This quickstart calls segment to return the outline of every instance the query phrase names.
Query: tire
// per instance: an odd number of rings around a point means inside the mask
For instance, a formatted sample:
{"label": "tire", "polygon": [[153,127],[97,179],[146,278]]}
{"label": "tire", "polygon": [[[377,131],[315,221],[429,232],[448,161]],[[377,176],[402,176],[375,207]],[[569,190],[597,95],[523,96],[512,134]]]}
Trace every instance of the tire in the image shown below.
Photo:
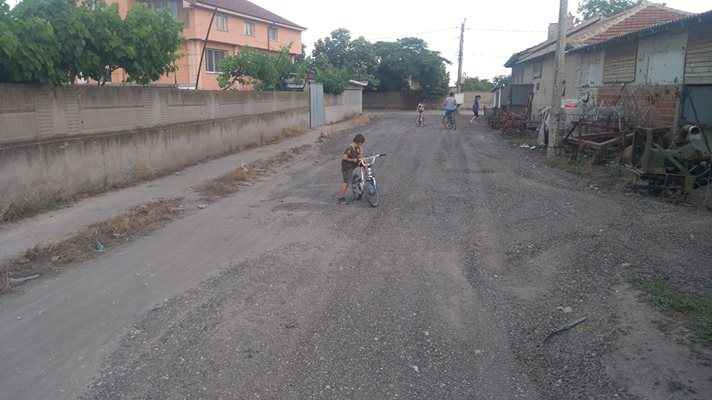
{"label": "tire", "polygon": [[360,200],[363,194],[363,192],[361,180],[359,176],[355,174],[352,178],[352,190],[353,198],[356,200]]}
{"label": "tire", "polygon": [[373,207],[377,207],[379,203],[380,199],[380,194],[377,187],[375,180],[368,180],[366,183],[365,192],[368,203]]}
{"label": "tire", "polygon": [[455,129],[455,123],[453,118],[451,117],[447,117],[446,123],[445,126],[448,130]]}

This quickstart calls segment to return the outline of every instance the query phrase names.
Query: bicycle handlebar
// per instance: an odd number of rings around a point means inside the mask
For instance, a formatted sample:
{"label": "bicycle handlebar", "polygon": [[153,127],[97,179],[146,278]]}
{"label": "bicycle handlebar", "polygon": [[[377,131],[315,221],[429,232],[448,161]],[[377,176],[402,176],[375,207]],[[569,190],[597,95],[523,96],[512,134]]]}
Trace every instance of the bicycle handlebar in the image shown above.
{"label": "bicycle handlebar", "polygon": [[372,156],[367,157],[363,157],[361,161],[358,163],[361,165],[363,165],[363,160],[372,160],[368,162],[369,165],[374,163],[376,158],[384,156],[386,156],[386,153],[380,153]]}

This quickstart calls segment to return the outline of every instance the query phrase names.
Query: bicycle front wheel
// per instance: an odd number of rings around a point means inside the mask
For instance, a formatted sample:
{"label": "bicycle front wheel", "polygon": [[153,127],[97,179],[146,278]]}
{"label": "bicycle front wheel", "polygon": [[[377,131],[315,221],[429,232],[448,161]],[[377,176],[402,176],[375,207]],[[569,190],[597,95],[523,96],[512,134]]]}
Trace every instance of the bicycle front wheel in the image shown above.
{"label": "bicycle front wheel", "polygon": [[356,200],[360,200],[363,194],[361,181],[360,176],[356,175],[353,175],[352,180],[352,190],[353,198]]}
{"label": "bicycle front wheel", "polygon": [[375,179],[367,180],[365,189],[367,201],[373,207],[377,207],[379,203],[380,199],[380,195],[376,184]]}

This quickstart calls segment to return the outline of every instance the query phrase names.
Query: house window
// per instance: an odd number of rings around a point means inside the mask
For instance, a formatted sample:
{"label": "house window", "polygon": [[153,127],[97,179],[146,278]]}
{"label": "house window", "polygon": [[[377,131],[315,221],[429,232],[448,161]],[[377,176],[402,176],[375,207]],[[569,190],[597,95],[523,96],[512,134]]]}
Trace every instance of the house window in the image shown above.
{"label": "house window", "polygon": [[205,49],[206,71],[209,72],[222,72],[217,67],[218,63],[223,60],[226,56],[227,52],[223,50],[209,49]]}
{"label": "house window", "polygon": [[269,40],[276,41],[278,40],[278,29],[275,27],[269,27],[268,31],[269,33]]}
{"label": "house window", "polygon": [[536,78],[541,78],[542,75],[543,63],[542,61],[538,61],[540,62],[535,62],[533,65],[533,77]]}
{"label": "house window", "polygon": [[170,15],[174,18],[178,17],[178,1],[157,1],[155,2],[149,2],[145,3],[148,7],[150,9],[156,12],[159,12],[164,9],[168,11]]}
{"label": "house window", "polygon": [[217,14],[215,18],[216,28],[217,30],[222,31],[228,31],[228,21],[227,16],[223,15]]}
{"label": "house window", "polygon": [[255,25],[254,23],[245,21],[244,28],[244,34],[247,36],[255,36]]}

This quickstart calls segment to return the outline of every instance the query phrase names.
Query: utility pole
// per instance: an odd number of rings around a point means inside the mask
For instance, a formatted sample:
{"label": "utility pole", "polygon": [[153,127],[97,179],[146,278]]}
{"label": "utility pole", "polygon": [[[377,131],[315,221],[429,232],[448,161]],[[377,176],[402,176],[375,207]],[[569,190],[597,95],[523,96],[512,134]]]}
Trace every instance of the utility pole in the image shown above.
{"label": "utility pole", "polygon": [[552,96],[551,114],[553,118],[554,124],[549,131],[547,151],[547,157],[551,157],[555,156],[558,144],[559,126],[561,119],[561,99],[563,88],[563,77],[565,66],[566,38],[567,28],[568,0],[560,0],[560,5],[555,58],[554,86]]}
{"label": "utility pole", "polygon": [[462,73],[464,41],[464,31],[466,19],[464,19],[461,28],[459,48],[458,61],[458,73],[456,86],[457,90],[457,93],[461,93],[462,86],[461,81]]}
{"label": "utility pole", "polygon": [[195,90],[198,90],[201,71],[204,57],[207,44],[212,26],[218,9],[216,7],[212,14],[205,38],[202,48],[199,65],[197,74],[196,79]]}

